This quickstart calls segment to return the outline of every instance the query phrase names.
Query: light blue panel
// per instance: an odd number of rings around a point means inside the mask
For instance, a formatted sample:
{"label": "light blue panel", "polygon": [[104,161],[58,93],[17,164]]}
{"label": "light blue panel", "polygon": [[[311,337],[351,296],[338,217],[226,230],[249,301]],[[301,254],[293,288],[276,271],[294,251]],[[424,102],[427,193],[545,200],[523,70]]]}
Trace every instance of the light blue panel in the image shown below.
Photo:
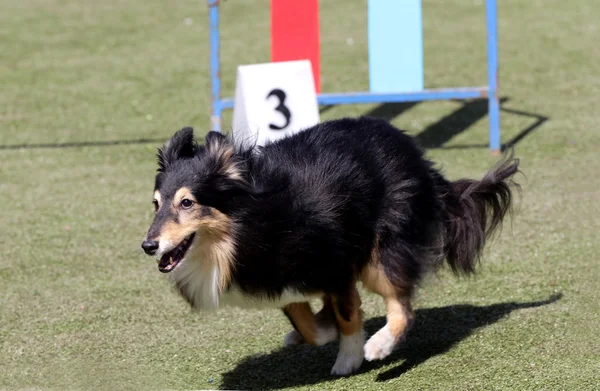
{"label": "light blue panel", "polygon": [[380,93],[420,91],[424,89],[422,13],[421,0],[368,0],[368,30],[370,91]]}

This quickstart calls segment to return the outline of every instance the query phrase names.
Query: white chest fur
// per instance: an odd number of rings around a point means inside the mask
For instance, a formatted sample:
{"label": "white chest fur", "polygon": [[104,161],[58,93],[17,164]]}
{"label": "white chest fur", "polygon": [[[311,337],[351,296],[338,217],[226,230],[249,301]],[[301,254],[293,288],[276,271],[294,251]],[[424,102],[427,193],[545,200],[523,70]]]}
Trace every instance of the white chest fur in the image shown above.
{"label": "white chest fur", "polygon": [[318,295],[307,295],[286,288],[279,297],[272,298],[246,294],[235,284],[229,288],[226,292],[220,293],[219,281],[220,277],[217,266],[209,263],[183,261],[169,276],[171,281],[194,308],[200,310],[215,310],[223,306],[231,306],[243,308],[281,308],[291,303],[300,302],[305,302],[318,297]]}
{"label": "white chest fur", "polygon": [[243,293],[238,287],[234,285],[226,292],[220,296],[220,302],[222,306],[225,305],[233,306],[243,308],[281,308],[289,304],[299,302],[306,302],[319,296],[314,295],[305,295],[297,291],[286,289],[282,292],[281,296],[273,298],[254,296]]}

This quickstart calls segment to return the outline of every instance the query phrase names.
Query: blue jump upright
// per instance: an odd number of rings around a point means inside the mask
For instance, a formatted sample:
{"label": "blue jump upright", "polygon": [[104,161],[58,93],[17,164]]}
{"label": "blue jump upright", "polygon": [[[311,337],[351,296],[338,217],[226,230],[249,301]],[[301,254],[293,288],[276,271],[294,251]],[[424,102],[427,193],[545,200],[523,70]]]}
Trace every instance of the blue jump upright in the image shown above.
{"label": "blue jump upright", "polygon": [[497,9],[496,0],[486,0],[486,7],[487,41],[488,70],[488,96],[489,132],[489,146],[491,151],[496,154],[500,152],[501,147],[500,120],[499,114],[500,110],[498,88],[499,69],[498,65],[497,42]]}
{"label": "blue jump upright", "polygon": [[408,92],[422,91],[424,87],[423,40],[421,0],[368,0],[368,45],[370,92],[377,93]]}
{"label": "blue jump upright", "polygon": [[211,94],[212,108],[211,123],[212,129],[220,131],[221,129],[221,122],[222,112],[225,105],[221,97],[220,49],[219,18],[219,0],[208,0],[210,27],[210,56],[211,78]]}

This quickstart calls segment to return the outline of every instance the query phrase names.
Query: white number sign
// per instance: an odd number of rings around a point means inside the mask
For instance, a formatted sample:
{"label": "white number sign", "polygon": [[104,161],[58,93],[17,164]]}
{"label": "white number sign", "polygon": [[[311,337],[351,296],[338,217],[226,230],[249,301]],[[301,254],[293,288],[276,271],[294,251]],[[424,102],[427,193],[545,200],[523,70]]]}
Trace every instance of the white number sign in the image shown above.
{"label": "white number sign", "polygon": [[319,113],[311,65],[308,60],[280,62],[239,66],[237,72],[233,119],[233,136],[237,142],[263,145],[312,126],[319,122]]}

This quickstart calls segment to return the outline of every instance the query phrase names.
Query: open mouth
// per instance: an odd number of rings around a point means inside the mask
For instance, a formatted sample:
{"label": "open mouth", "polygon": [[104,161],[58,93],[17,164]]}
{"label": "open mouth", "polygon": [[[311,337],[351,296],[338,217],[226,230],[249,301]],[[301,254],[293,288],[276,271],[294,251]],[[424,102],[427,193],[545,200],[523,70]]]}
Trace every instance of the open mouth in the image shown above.
{"label": "open mouth", "polygon": [[194,239],[195,233],[193,233],[185,239],[176,247],[172,250],[164,254],[158,261],[158,268],[160,272],[164,273],[168,273],[172,271],[184,258],[186,253]]}

